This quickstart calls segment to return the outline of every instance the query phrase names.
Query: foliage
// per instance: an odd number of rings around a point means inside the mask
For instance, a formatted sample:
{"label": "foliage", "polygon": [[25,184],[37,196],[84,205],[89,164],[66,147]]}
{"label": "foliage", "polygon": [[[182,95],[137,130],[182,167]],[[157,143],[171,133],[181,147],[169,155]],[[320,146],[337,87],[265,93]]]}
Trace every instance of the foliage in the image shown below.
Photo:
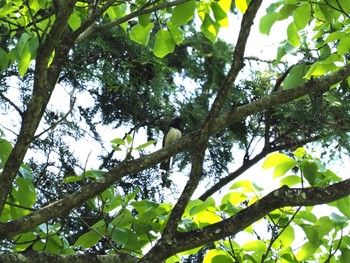
{"label": "foliage", "polygon": [[[37,0],[15,1],[0,0],[0,114],[0,220],[1,252],[20,253],[31,251],[69,255],[88,254],[121,255],[142,262],[301,262],[305,261],[336,262],[350,262],[349,217],[349,182],[326,167],[323,156],[337,163],[349,150],[349,28],[350,4],[345,0],[327,0],[308,1],[284,0],[270,3],[259,23],[260,33],[268,35],[277,23],[287,19],[286,38],[278,47],[274,62],[244,57],[245,47],[254,19],[262,1],[235,0],[203,1],[186,0],[162,1],[133,0],[129,1],[63,1]],[[183,119],[185,136],[171,147],[156,151],[161,132],[175,114]],[[236,179],[265,157],[262,169],[274,169],[272,182],[280,184],[280,188],[267,195],[255,177]],[[233,46],[218,38],[221,27],[227,27],[231,16],[239,16],[242,21],[237,43]],[[159,171],[157,164],[174,155],[173,171],[165,174]],[[313,147],[321,150],[321,159],[307,151]],[[320,203],[330,213],[320,216],[317,207]],[[181,186],[179,176],[186,178],[186,187]],[[83,151],[74,146],[76,142],[82,142]],[[232,172],[232,164],[243,164]],[[111,138],[105,130],[114,132]],[[201,195],[194,199],[195,190]],[[245,72],[244,65],[252,66]],[[259,67],[266,63],[266,70]]]}

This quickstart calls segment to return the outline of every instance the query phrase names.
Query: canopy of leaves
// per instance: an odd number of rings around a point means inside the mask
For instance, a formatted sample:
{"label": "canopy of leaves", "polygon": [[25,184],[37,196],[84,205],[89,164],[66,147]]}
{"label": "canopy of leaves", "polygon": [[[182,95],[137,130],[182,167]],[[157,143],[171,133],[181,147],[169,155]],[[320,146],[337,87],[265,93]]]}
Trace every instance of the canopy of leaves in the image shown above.
{"label": "canopy of leaves", "polygon": [[[50,255],[63,254],[62,260],[71,260],[67,255],[84,254],[87,263],[89,255],[119,255],[121,262],[276,262],[298,262],[314,260],[322,262],[350,262],[349,217],[349,181],[330,170],[327,164],[306,149],[318,149],[321,157],[339,163],[349,152],[350,110],[349,98],[350,4],[348,0],[329,0],[303,1],[285,0],[267,3],[265,13],[258,22],[256,15],[263,1],[232,0],[206,1],[182,0],[78,1],[34,0],[16,1],[0,0],[0,222],[1,252],[20,253],[30,260],[30,251],[47,263],[46,252]],[[281,20],[287,20],[286,39],[279,44],[273,62],[244,56],[246,41],[255,41],[253,36],[248,38],[254,21],[262,34],[268,35]],[[158,151],[166,125],[175,116],[180,116],[184,124],[184,136],[178,143]],[[257,173],[249,168],[265,158],[259,169],[273,169],[273,179],[265,179],[282,186],[268,195],[260,186],[256,175],[237,180],[238,176]],[[237,42],[233,45],[218,38],[220,29],[229,25],[233,15],[242,20]],[[161,172],[157,164],[170,157],[174,158],[171,172]],[[329,214],[319,216],[312,206],[328,203]],[[248,236],[247,240],[236,238],[238,234]]]}

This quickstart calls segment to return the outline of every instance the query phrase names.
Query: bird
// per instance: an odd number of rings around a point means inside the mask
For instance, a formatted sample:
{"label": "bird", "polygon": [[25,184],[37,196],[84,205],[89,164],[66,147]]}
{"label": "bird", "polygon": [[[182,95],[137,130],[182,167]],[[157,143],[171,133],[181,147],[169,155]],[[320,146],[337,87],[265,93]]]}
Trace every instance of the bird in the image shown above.
{"label": "bird", "polygon": [[[162,147],[168,146],[178,140],[182,137],[182,126],[181,128],[182,119],[178,117],[173,118],[171,121],[164,132],[163,142]],[[161,163],[160,168],[161,169],[167,171],[171,170],[170,169],[171,158],[169,158],[169,159]]]}

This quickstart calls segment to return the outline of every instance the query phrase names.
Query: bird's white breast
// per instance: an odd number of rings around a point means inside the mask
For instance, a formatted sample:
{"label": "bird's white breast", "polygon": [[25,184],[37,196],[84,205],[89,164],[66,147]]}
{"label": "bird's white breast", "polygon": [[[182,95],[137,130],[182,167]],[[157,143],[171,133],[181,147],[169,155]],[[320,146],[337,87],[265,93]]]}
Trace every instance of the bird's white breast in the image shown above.
{"label": "bird's white breast", "polygon": [[168,145],[172,143],[181,138],[182,134],[181,131],[172,127],[171,126],[166,136],[165,141],[165,145]]}

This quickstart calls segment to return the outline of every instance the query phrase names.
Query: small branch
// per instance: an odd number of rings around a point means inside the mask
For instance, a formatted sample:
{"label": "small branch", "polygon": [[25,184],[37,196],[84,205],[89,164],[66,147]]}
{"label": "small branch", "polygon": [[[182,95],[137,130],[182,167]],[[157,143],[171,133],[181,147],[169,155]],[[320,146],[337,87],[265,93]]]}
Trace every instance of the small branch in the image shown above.
{"label": "small branch", "polygon": [[36,135],[35,134],[34,140],[38,138],[47,132],[55,128],[56,127],[65,120],[66,120],[69,115],[72,111],[74,107],[75,101],[76,100],[73,100],[70,105],[70,108],[66,114],[60,119],[48,128],[43,131],[40,133]]}
{"label": "small branch", "polygon": [[5,101],[11,105],[19,114],[22,118],[23,117],[23,113],[21,109],[14,103],[1,92],[0,93],[0,97]]}

